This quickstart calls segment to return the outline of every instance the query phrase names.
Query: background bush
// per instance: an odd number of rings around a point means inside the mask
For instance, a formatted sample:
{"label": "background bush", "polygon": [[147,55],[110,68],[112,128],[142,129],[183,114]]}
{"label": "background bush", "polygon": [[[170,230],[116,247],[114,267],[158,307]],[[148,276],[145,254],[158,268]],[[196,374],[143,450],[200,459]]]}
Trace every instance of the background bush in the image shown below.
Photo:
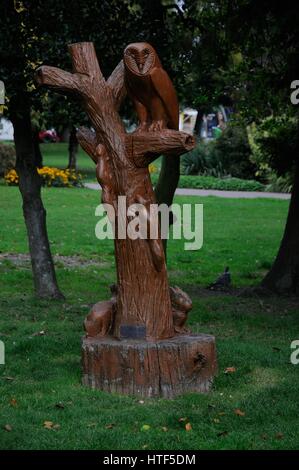
{"label": "background bush", "polygon": [[5,173],[14,167],[16,163],[16,156],[15,149],[13,145],[3,144],[5,143],[0,142],[0,176],[3,177]]}
{"label": "background bush", "polygon": [[287,192],[291,192],[294,176],[294,170],[295,162],[299,154],[299,145],[298,122],[296,117],[282,115],[280,116],[271,116],[263,120],[258,126],[254,124],[248,127],[248,131],[249,141],[252,153],[252,160],[256,165],[258,174],[268,185],[269,190]]}
{"label": "background bush", "polygon": [[[211,176],[203,176],[181,175],[178,186],[180,188],[205,189],[210,189],[232,191],[265,191],[265,186],[259,182],[254,180],[244,180],[236,178],[229,177],[223,178],[219,178]],[[154,174],[151,178],[154,185],[157,183],[158,176]]]}
{"label": "background bush", "polygon": [[251,151],[246,130],[242,127],[234,125],[230,125],[216,140],[208,142],[199,142],[195,149],[182,157],[182,172],[186,175],[201,175],[221,177],[226,176],[230,176],[245,179],[254,179],[256,172],[256,165],[251,160]]}

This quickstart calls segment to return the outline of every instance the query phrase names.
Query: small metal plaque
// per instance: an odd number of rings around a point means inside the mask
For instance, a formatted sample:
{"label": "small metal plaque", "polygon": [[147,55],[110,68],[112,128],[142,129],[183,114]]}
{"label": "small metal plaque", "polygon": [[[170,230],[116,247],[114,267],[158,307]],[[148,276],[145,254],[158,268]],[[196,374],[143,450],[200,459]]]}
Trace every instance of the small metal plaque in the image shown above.
{"label": "small metal plaque", "polygon": [[146,337],[146,329],[145,325],[142,325],[128,324],[126,325],[121,325],[120,328],[120,334],[121,338],[141,339],[145,339]]}

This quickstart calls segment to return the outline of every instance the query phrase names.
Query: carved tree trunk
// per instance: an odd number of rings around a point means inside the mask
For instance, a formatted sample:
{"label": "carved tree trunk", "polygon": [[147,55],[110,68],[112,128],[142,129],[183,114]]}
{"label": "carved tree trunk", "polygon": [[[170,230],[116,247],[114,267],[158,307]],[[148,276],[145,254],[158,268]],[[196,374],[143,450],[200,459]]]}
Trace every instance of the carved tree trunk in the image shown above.
{"label": "carved tree trunk", "polygon": [[[117,270],[117,286],[111,301],[99,302],[93,306],[84,323],[87,334],[82,341],[83,384],[104,390],[150,397],[155,396],[171,397],[184,392],[209,390],[217,367],[215,345],[215,339],[207,335],[190,335],[183,327],[192,304],[190,298],[178,288],[169,289],[163,248],[159,233],[156,240],[150,238],[149,230],[144,238],[133,239],[127,235],[131,214],[123,209],[118,215],[115,226],[115,251]],[[169,158],[175,158],[194,147],[194,139],[187,134],[173,130],[127,134],[117,111],[124,94],[124,71],[122,61],[116,68],[109,79],[105,81],[99,68],[93,44],[80,42],[69,47],[73,63],[74,74],[51,67],[41,67],[38,71],[38,82],[61,91],[72,91],[79,94],[96,132],[82,128],[77,134],[80,144],[95,162],[98,181],[102,187],[102,202],[112,205],[116,212],[124,201],[127,208],[134,204],[143,204],[139,210],[144,214],[148,229],[151,222],[150,205],[156,202],[147,165],[162,153]],[[122,228],[126,229],[121,239]]]}
{"label": "carved tree trunk", "polygon": [[[118,113],[118,109],[124,94],[124,85],[123,62],[118,65],[108,80],[104,80],[98,64],[93,43],[78,43],[69,46],[73,64],[73,73],[66,72],[54,67],[43,66],[38,69],[37,76],[38,84],[50,86],[59,91],[71,91],[77,93],[81,98],[95,130],[95,134],[85,128],[78,132],[79,143],[97,164],[97,177],[103,189],[103,202],[112,204],[117,212],[118,206],[118,196],[126,196],[127,207],[135,203],[141,203],[146,207],[155,202],[155,198],[148,170],[148,164],[162,153],[178,155],[193,148],[194,142],[192,137],[182,132],[167,130],[160,132],[148,132],[132,135],[126,134],[123,124]],[[113,330],[114,336],[122,336],[122,331],[135,331],[139,328],[147,339],[156,340],[174,336],[174,330],[164,254],[161,240],[135,239],[118,239],[116,232],[115,242],[118,288],[116,304],[116,314]],[[130,219],[126,216],[126,227]]]}

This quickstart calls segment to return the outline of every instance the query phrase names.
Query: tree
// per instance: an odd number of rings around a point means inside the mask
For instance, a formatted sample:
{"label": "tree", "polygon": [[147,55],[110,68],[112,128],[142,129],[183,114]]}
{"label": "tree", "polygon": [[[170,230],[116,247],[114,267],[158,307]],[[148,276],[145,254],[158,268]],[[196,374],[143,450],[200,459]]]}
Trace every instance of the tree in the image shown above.
{"label": "tree", "polygon": [[[24,45],[27,43],[28,47],[32,38],[32,32],[26,29],[22,20],[21,10],[12,2],[6,1],[1,3],[1,18],[3,22],[1,38],[1,55],[0,66],[1,76],[5,79],[7,94],[9,98],[9,114],[14,127],[14,136],[16,152],[16,166],[19,177],[19,188],[22,196],[24,217],[27,230],[32,264],[33,275],[36,292],[41,297],[61,298],[63,297],[58,287],[46,229],[46,212],[41,199],[41,179],[37,172],[37,167],[41,164],[34,142],[34,138],[31,121],[31,108],[30,93],[28,89],[28,59]],[[15,41],[11,40],[13,35]]]}
{"label": "tree", "polygon": [[[1,45],[0,68],[1,79],[5,80],[8,103],[8,113],[14,125],[17,160],[17,170],[19,174],[24,216],[28,234],[29,246],[32,261],[33,275],[36,291],[39,296],[61,298],[62,295],[57,285],[46,227],[46,212],[43,206],[41,196],[41,182],[36,169],[40,163],[34,150],[34,142],[30,115],[32,109],[39,109],[41,100],[33,82],[33,72],[43,59],[44,63],[54,62],[63,67],[69,65],[61,55],[61,49],[66,43],[88,39],[94,40],[99,53],[105,58],[103,69],[105,76],[119,59],[120,53],[128,43],[146,38],[155,44],[158,42],[165,55],[167,34],[160,27],[166,11],[161,2],[133,1],[127,0],[123,2],[113,0],[94,3],[92,9],[85,2],[78,0],[72,1],[72,9],[68,4],[52,0],[45,3],[40,0],[33,3],[28,0],[18,1],[3,0],[0,6],[1,26]],[[144,31],[139,31],[142,24]],[[94,21],[95,16],[99,21]]]}
{"label": "tree", "polygon": [[[290,102],[290,86],[293,80],[298,80],[299,72],[298,52],[299,48],[299,11],[297,5],[292,2],[279,2],[244,0],[236,8],[230,19],[228,26],[231,41],[234,45],[234,51],[239,54],[239,62],[226,71],[227,80],[233,85],[235,94],[238,98],[238,105],[240,116],[246,123],[254,121],[258,124],[266,115],[275,117],[286,114],[298,118],[297,114],[298,110]],[[281,172],[288,170],[294,172],[294,182],[287,220],[283,236],[278,253],[270,270],[261,283],[261,288],[281,294],[299,294],[299,226],[298,222],[299,206],[299,171],[298,148],[298,124],[291,138],[277,139],[271,144],[270,138],[266,143],[272,156],[272,167],[276,168]],[[294,141],[294,145],[290,145],[290,141]],[[283,161],[283,169],[279,167]]]}

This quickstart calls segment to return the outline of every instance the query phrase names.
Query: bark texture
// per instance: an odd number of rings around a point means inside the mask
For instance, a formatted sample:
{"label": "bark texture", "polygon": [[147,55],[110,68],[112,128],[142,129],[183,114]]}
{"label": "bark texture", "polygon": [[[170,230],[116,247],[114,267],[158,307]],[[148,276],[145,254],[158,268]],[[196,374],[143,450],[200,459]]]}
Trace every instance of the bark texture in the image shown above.
{"label": "bark texture", "polygon": [[23,212],[28,235],[29,245],[35,289],[38,296],[44,298],[64,298],[58,287],[55,274],[54,266],[50,250],[46,224],[46,211],[43,205],[41,197],[41,179],[37,172],[37,167],[40,163],[38,156],[35,151],[31,124],[29,104],[25,95],[20,95],[14,99],[10,105],[11,117],[14,128],[14,138],[17,158],[16,163],[16,167],[19,177],[19,187],[23,202]]}
{"label": "bark texture", "polygon": [[157,397],[172,398],[177,395],[190,392],[206,392],[210,390],[217,367],[215,344],[215,338],[209,335],[185,335],[157,342],[148,342],[140,340],[124,340],[120,342],[112,338],[104,338],[100,339],[88,338],[83,340],[82,354],[83,370],[83,383],[93,388],[97,388],[109,392],[146,397]]}
{"label": "bark texture", "polygon": [[284,233],[278,253],[272,267],[263,280],[261,284],[261,287],[279,294],[292,294],[299,295],[299,164],[297,164],[294,184],[291,197],[287,220]]}

